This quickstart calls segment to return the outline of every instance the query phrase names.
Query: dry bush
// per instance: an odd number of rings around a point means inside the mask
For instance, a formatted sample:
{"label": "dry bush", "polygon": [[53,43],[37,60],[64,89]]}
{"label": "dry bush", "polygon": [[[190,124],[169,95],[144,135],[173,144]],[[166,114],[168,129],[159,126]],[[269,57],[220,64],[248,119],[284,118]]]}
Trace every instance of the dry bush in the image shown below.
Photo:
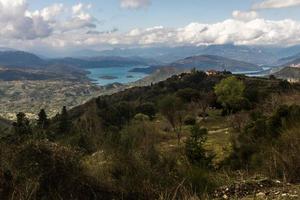
{"label": "dry bush", "polygon": [[246,112],[240,112],[235,114],[234,114],[228,117],[228,119],[231,125],[234,129],[235,130],[239,132],[241,132],[245,126],[249,121],[249,114]]}
{"label": "dry bush", "polygon": [[300,129],[300,125],[294,127],[287,130],[283,131],[279,140],[278,144],[274,145],[269,151],[269,156],[266,157],[267,161],[266,164],[268,172],[273,176],[282,178],[284,181],[291,182],[299,182],[300,180]]}

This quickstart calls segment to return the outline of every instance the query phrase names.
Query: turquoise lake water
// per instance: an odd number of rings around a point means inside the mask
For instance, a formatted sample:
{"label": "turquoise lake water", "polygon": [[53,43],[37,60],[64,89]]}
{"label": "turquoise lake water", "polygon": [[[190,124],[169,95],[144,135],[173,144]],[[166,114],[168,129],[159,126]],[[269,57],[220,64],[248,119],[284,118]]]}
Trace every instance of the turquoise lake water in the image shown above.
{"label": "turquoise lake water", "polygon": [[[98,68],[88,69],[89,72],[88,77],[93,80],[93,82],[97,84],[102,86],[118,82],[124,84],[136,81],[143,78],[147,76],[148,75],[144,73],[130,72],[129,71],[135,68],[143,68],[143,67],[147,68],[149,66],[132,66],[130,67],[120,67],[102,68]],[[115,79],[107,79],[103,78],[103,76],[107,76],[116,77]]]}

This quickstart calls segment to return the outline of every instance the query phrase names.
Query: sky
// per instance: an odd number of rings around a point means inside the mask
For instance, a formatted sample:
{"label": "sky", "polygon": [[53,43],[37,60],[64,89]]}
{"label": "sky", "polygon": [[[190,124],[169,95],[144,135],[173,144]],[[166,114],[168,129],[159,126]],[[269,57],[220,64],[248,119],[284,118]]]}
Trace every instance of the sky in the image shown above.
{"label": "sky", "polygon": [[0,0],[0,47],[6,47],[41,52],[54,51],[58,52],[71,51],[82,49],[89,49],[100,50],[114,48],[146,47],[155,46],[205,45],[218,44],[255,45],[277,45],[284,46],[300,44],[300,0],[42,0]]}

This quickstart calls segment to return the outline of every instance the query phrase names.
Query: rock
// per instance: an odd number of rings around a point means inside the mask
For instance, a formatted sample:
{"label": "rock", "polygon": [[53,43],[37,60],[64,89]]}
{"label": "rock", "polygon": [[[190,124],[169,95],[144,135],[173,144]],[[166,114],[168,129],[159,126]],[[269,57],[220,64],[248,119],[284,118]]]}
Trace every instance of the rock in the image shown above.
{"label": "rock", "polygon": [[225,193],[223,196],[223,199],[228,199],[228,197]]}
{"label": "rock", "polygon": [[287,196],[287,193],[284,193],[280,196],[285,197]]}
{"label": "rock", "polygon": [[256,197],[265,197],[267,195],[265,194],[266,193],[260,192],[256,194]]}

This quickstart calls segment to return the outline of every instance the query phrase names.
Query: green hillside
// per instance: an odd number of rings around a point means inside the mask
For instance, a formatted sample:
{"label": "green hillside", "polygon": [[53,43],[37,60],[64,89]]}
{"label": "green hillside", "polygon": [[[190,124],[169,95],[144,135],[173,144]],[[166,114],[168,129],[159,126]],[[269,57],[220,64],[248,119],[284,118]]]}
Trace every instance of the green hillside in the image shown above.
{"label": "green hillside", "polygon": [[194,71],[173,76],[165,81],[143,87],[134,87],[112,95],[98,97],[70,110],[64,107],[58,116],[49,119],[46,112],[41,111],[37,120],[29,121],[24,113],[19,113],[10,133],[1,139],[0,186],[0,196],[6,199],[159,199],[239,199],[256,196],[259,191],[273,199],[284,192],[285,183],[294,183],[286,186],[299,193],[298,181],[300,161],[297,155],[300,151],[299,147],[300,95],[300,85],[289,83],[285,81],[261,78],[251,78],[244,76],[234,76],[229,73],[224,73],[208,76],[204,72]]}

